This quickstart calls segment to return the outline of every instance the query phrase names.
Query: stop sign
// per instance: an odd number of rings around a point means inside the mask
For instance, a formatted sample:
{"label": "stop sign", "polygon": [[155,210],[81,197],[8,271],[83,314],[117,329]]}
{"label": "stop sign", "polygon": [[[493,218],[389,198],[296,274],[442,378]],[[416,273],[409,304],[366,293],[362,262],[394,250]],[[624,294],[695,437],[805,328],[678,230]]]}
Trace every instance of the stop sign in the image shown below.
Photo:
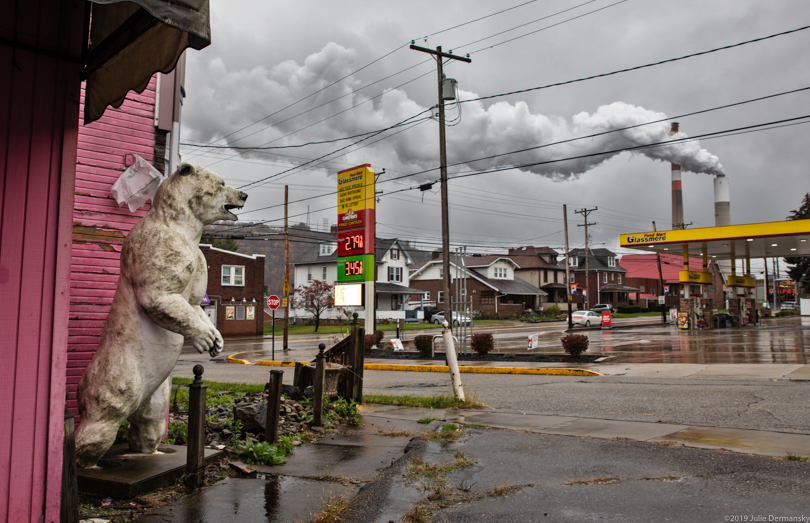
{"label": "stop sign", "polygon": [[267,298],[267,305],[271,310],[275,310],[279,308],[280,304],[280,300],[278,296],[274,295],[272,295]]}

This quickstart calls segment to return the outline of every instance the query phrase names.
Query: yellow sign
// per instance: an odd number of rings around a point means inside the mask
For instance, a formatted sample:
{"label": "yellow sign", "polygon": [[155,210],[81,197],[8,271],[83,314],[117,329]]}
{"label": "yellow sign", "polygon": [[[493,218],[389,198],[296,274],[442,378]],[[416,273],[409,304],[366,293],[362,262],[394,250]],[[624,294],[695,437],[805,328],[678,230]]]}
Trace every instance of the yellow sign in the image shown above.
{"label": "yellow sign", "polygon": [[282,304],[280,305],[284,308],[286,308],[288,305],[288,297],[287,299],[286,297],[282,299]]}
{"label": "yellow sign", "polygon": [[802,234],[807,233],[810,228],[810,220],[789,220],[781,222],[773,222],[715,227],[626,234],[620,236],[620,247],[634,247],[640,245],[648,244],[704,242],[720,240],[728,240]]}
{"label": "yellow sign", "polygon": [[355,212],[367,209],[374,209],[374,203],[375,189],[374,185],[375,179],[375,173],[371,170],[369,165],[365,165],[344,171],[338,173],[338,215],[351,211]]}
{"label": "yellow sign", "polygon": [[728,278],[728,286],[733,287],[738,287],[755,288],[756,284],[756,280],[751,277],[731,275]]}
{"label": "yellow sign", "polygon": [[289,295],[290,288],[288,279],[287,281],[286,279],[283,288],[283,294],[286,302],[286,299]]}
{"label": "yellow sign", "polygon": [[679,271],[679,282],[682,283],[705,284],[712,284],[713,279],[711,273],[698,272],[690,271]]}

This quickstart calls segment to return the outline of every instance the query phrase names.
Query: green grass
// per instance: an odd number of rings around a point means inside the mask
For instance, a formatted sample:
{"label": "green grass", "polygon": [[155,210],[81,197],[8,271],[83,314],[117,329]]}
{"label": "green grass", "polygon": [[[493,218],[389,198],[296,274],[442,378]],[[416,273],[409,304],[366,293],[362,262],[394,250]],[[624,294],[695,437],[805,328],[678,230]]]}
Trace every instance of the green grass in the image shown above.
{"label": "green grass", "polygon": [[[228,391],[246,394],[248,393],[263,392],[265,384],[252,384],[228,382],[220,382],[203,380],[203,383],[207,385],[209,391]],[[191,384],[193,380],[189,378],[180,378],[176,377],[172,379],[172,384],[182,387],[186,387]]]}
{"label": "green grass", "polygon": [[660,312],[645,312],[643,313],[614,313],[612,316],[615,318],[622,318],[643,317],[651,317],[655,316],[660,317],[662,313]]}
{"label": "green grass", "polygon": [[478,402],[473,398],[468,396],[464,402],[457,401],[453,396],[448,394],[444,395],[426,396],[400,395],[368,394],[364,394],[363,399],[364,403],[374,403],[378,404],[443,409],[472,409],[486,407],[483,403]]}

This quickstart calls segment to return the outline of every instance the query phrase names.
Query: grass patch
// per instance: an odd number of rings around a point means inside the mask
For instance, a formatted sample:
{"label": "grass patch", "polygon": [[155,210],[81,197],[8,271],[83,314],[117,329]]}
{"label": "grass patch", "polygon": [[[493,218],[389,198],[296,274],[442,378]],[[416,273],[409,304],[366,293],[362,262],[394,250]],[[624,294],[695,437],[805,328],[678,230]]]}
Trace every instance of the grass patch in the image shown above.
{"label": "grass patch", "polygon": [[660,317],[662,312],[644,312],[642,313],[613,313],[611,317],[618,318],[623,318],[644,317],[650,317],[655,316]]}
{"label": "grass patch", "polygon": [[616,483],[623,481],[623,478],[616,476],[605,476],[605,477],[571,480],[565,483],[567,485],[600,485]]}
{"label": "grass patch", "polygon": [[484,408],[485,404],[475,401],[474,397],[468,396],[464,402],[457,401],[451,394],[428,396],[400,395],[368,394],[364,394],[363,399],[364,403],[374,403],[378,404],[443,409],[469,409]]}
{"label": "grass patch", "polygon": [[483,429],[486,428],[490,428],[488,425],[479,423],[467,423],[464,425],[468,428],[479,428]]}
{"label": "grass patch", "polygon": [[340,476],[322,475],[320,476],[309,476],[309,478],[314,480],[327,482],[338,483],[343,485],[347,485],[353,481],[360,482],[364,483],[370,481],[363,478],[356,477]]}
{"label": "grass patch", "polygon": [[378,431],[378,435],[382,436],[397,437],[409,437],[413,435],[410,431],[400,430],[401,431],[394,430],[389,431]]}
{"label": "grass patch", "polygon": [[463,430],[455,425],[453,424],[446,424],[438,431],[427,431],[420,436],[423,440],[428,441],[450,442],[460,439],[463,435]]}
{"label": "grass patch", "polygon": [[428,424],[438,419],[438,418],[429,417],[425,417],[418,420],[417,419],[417,423],[422,424]]}
{"label": "grass patch", "polygon": [[299,520],[299,523],[332,523],[342,521],[344,517],[351,507],[349,502],[339,496],[332,494],[331,493],[327,504],[321,512],[317,514],[310,515],[308,520]]}
{"label": "grass patch", "polygon": [[791,452],[787,452],[785,457],[783,459],[790,461],[810,462],[810,457],[802,456]]}
{"label": "grass patch", "polygon": [[673,481],[679,481],[681,478],[681,476],[667,475],[668,476],[646,477],[639,478],[639,480],[656,481],[662,481],[666,482]]}
{"label": "grass patch", "polygon": [[464,457],[463,453],[457,452],[452,460],[443,463],[435,464],[428,463],[418,458],[411,461],[405,474],[405,480],[406,484],[413,484],[419,481],[425,481],[430,486],[436,486],[443,485],[449,472],[469,467],[474,465],[474,460]]}

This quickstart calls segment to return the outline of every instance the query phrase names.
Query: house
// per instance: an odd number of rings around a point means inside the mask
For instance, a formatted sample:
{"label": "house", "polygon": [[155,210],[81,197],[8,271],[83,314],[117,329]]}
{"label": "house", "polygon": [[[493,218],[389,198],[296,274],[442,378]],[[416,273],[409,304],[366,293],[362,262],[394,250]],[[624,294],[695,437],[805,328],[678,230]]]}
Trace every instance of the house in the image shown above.
{"label": "house", "polygon": [[[413,260],[409,255],[404,243],[397,239],[387,239],[375,238],[375,297],[376,315],[378,319],[397,319],[406,317],[406,305],[413,294],[419,294],[420,290],[409,287],[409,267],[413,264]],[[292,262],[294,266],[294,283],[292,287],[304,286],[313,280],[325,281],[334,286],[337,280],[337,247],[336,232],[333,231],[331,239],[313,245],[297,259]],[[337,310],[330,310],[320,318],[334,320],[347,318]],[[312,315],[302,309],[293,309],[290,317],[299,318],[306,318]],[[359,318],[365,318],[364,308],[356,308]],[[348,306],[352,313],[356,309]]]}
{"label": "house", "polygon": [[[683,257],[678,255],[661,254],[661,273],[663,277],[663,290],[659,276],[656,253],[625,255],[621,257],[621,265],[627,270],[626,277],[627,285],[638,288],[639,292],[635,296],[635,304],[644,307],[648,307],[650,302],[657,302],[658,296],[664,294],[666,306],[679,307],[679,298],[700,295],[700,285],[686,284],[681,284],[679,280],[679,273],[683,268]],[[721,306],[724,302],[724,278],[721,268],[716,262],[709,260],[708,269],[713,275],[713,283],[709,288],[709,297],[714,300],[715,306]],[[689,258],[690,270],[702,272],[702,260],[698,258]]]}
{"label": "house", "polygon": [[[470,301],[472,310],[483,314],[507,316],[523,314],[527,309],[540,309],[542,297],[547,297],[547,292],[515,276],[520,266],[509,257],[502,255],[473,255],[465,258],[463,263],[456,263],[451,257],[450,270],[450,284],[451,299],[455,299],[456,287],[453,283],[458,279],[467,279],[458,298],[463,301]],[[424,305],[428,305],[442,307],[445,302],[443,287],[443,269],[440,254],[436,253],[437,258],[422,263],[414,267],[410,276],[410,286],[422,291]]]}
{"label": "house", "polygon": [[200,248],[204,255],[208,266],[208,279],[207,296],[209,304],[202,306],[206,313],[223,336],[263,335],[264,314],[264,271],[265,259],[264,255],[249,255],[216,248],[206,244],[201,244]]}
{"label": "house", "polygon": [[560,267],[558,259],[560,254],[549,247],[523,246],[509,249],[508,256],[520,266],[515,271],[515,276],[545,291],[548,295],[543,298],[543,306],[547,307],[556,304],[562,307],[567,305],[567,292],[569,287],[566,283],[566,273],[564,267]]}
{"label": "house", "polygon": [[[588,249],[588,259],[586,265],[585,249],[574,249],[569,252],[570,286],[572,294],[572,301],[580,308],[586,308],[586,292],[589,287],[593,296],[587,299],[587,308],[593,307],[596,303],[610,304],[616,307],[630,305],[630,294],[640,292],[639,288],[632,287],[623,282],[623,277],[627,271],[619,265],[616,254],[605,248]],[[561,269],[566,270],[564,258],[558,265]],[[589,272],[586,275],[586,267]]]}

